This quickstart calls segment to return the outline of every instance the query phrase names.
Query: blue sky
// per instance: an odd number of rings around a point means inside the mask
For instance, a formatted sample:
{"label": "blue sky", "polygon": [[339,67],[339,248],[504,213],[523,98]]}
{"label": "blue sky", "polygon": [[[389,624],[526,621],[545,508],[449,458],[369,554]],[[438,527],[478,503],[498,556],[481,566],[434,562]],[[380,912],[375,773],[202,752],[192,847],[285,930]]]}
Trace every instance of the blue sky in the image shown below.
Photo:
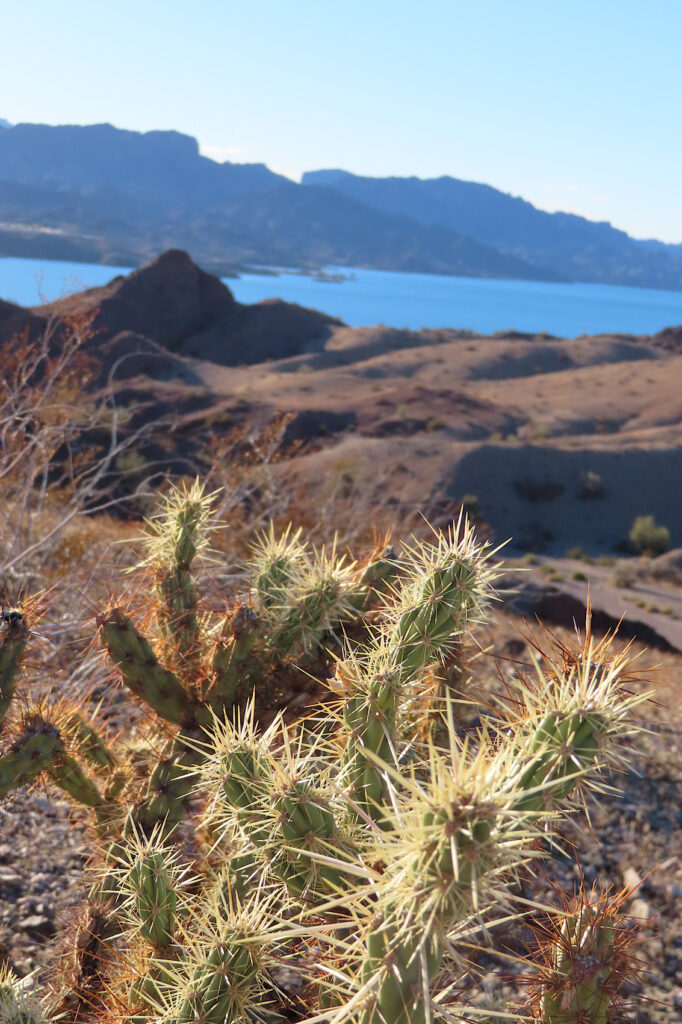
{"label": "blue sky", "polygon": [[118,0],[107,5],[86,0],[33,0],[25,5],[1,4],[0,116],[12,122],[81,123],[109,122],[128,130],[175,129],[197,137],[206,155],[241,162],[262,162],[294,178],[307,168],[342,167],[366,175],[452,176],[489,183],[549,210],[568,210],[624,228],[634,235],[682,243],[682,133],[680,129],[682,0],[409,0],[162,0]]}

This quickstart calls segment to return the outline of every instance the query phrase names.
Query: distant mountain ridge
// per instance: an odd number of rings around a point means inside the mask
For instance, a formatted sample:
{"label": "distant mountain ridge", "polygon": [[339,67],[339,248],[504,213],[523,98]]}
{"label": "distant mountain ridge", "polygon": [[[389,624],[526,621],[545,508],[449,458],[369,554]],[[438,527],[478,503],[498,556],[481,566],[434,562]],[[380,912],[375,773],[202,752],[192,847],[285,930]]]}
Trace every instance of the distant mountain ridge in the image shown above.
{"label": "distant mountain ridge", "polygon": [[139,266],[170,247],[186,249],[205,267],[225,274],[254,264],[309,268],[335,264],[487,277],[556,279],[556,274],[446,230],[421,225],[401,215],[383,213],[328,189],[305,188],[257,164],[217,163],[200,155],[196,140],[175,132],[129,132],[105,124],[83,127],[20,124],[0,134],[0,253],[57,257],[61,247],[65,257]]}
{"label": "distant mountain ridge", "polygon": [[157,131],[142,133],[118,129],[108,124],[85,126],[50,126],[21,123],[13,126],[3,139],[0,149],[0,181],[21,183],[60,189],[101,190],[104,186],[156,204],[178,201],[191,205],[194,193],[201,194],[203,202],[229,194],[235,196],[272,187],[289,180],[270,171],[262,164],[221,164],[200,155],[197,140],[174,131]]}
{"label": "distant mountain ridge", "polygon": [[682,280],[682,247],[654,241],[639,242],[606,222],[595,222],[574,214],[544,212],[523,199],[506,194],[491,186],[447,177],[425,180],[414,177],[371,178],[358,176],[341,169],[305,172],[301,183],[307,186],[326,187],[387,213],[401,214],[425,225],[435,225],[464,234],[481,243],[540,266],[551,267],[565,279],[680,289]]}
{"label": "distant mountain ridge", "polygon": [[548,214],[488,186],[445,178],[434,180],[362,178],[343,171],[309,171],[299,185],[259,164],[218,163],[200,154],[196,139],[173,131],[132,132],[104,124],[86,126],[6,125],[0,135],[0,254],[140,266],[168,248],[185,249],[206,268],[225,275],[258,265],[309,268],[334,265],[476,277],[613,283],[682,290],[682,248],[655,242],[636,242],[615,228],[566,214]]}

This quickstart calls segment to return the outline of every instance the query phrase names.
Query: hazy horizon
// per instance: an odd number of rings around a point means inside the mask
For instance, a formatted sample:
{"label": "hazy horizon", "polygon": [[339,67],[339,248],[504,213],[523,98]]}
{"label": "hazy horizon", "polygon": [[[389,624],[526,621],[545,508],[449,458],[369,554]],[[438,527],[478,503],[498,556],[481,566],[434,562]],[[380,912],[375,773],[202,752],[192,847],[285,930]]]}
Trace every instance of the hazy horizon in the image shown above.
{"label": "hazy horizon", "polygon": [[108,122],[134,131],[173,129],[196,138],[204,155],[237,163],[261,162],[297,181],[304,170],[338,167],[369,177],[451,177],[488,184],[551,212],[559,210],[610,223],[636,237],[682,243],[682,208],[678,201],[682,140],[675,128],[678,107],[677,44],[682,28],[682,5],[656,0],[645,6],[626,0],[614,11],[583,0],[550,8],[540,0],[527,0],[518,8],[498,0],[479,5],[433,0],[418,10],[404,2],[349,0],[342,8],[299,0],[295,7],[280,0],[261,0],[245,6],[206,0],[191,12],[177,0],[169,0],[162,8],[119,0],[115,17],[97,13],[83,0],[68,0],[59,7],[37,0],[28,8],[3,11],[3,32],[8,44],[0,70],[0,116],[12,123],[83,124]]}

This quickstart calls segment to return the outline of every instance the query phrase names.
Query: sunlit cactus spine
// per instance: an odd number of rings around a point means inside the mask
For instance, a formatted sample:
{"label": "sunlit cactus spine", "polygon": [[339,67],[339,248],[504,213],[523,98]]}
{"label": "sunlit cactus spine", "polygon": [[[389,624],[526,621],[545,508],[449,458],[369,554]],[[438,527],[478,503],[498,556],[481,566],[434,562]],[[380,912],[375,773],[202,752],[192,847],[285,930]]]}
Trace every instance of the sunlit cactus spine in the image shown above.
{"label": "sunlit cactus spine", "polygon": [[178,888],[181,878],[176,854],[156,840],[154,836],[148,840],[137,837],[123,848],[128,860],[121,865],[120,890],[127,895],[127,905],[133,919],[139,926],[140,934],[159,951],[167,950],[172,945],[176,929],[177,916]]}
{"label": "sunlit cactus spine", "polygon": [[247,604],[240,601],[218,626],[210,655],[210,667],[205,680],[202,695],[209,705],[231,707],[238,703],[244,703],[245,696],[252,693],[265,672],[265,667],[260,659],[252,656],[254,647],[260,639],[258,614]]}
{"label": "sunlit cactus spine", "polygon": [[327,638],[342,636],[343,622],[359,621],[394,565],[381,546],[361,565],[336,554],[335,546],[317,551],[302,543],[300,531],[287,530],[279,537],[272,529],[258,540],[246,569],[251,591],[215,622],[197,613],[197,586],[194,576],[194,558],[206,550],[208,534],[213,525],[212,498],[197,484],[172,491],[159,517],[150,521],[150,535],[141,569],[152,577],[160,599],[157,615],[162,642],[155,645],[121,608],[115,606],[99,618],[99,637],[129,690],[179,731],[153,770],[143,799],[134,815],[137,823],[150,830],[162,821],[169,825],[178,821],[192,782],[186,771],[202,759],[195,742],[216,714],[245,708],[254,694],[266,706],[270,689],[269,676],[278,672],[280,664],[314,655]]}
{"label": "sunlit cactus spine", "polygon": [[641,972],[634,952],[640,925],[623,913],[623,904],[633,893],[628,890],[616,893],[594,889],[590,891],[582,885],[576,894],[562,899],[562,907],[544,920],[533,925],[537,946],[535,953],[536,968],[530,979],[531,995],[528,1008],[533,1024],[606,1024],[621,1017],[624,1008],[623,987],[626,982],[632,983]]}
{"label": "sunlit cactus spine", "polygon": [[196,582],[193,573],[193,565],[197,556],[207,547],[209,529],[212,523],[211,513],[215,495],[207,493],[198,480],[189,487],[181,487],[171,492],[160,515],[148,521],[146,541],[147,555],[142,564],[150,569],[159,600],[157,611],[160,628],[167,641],[167,656],[173,667],[180,669],[187,663],[191,665],[199,656],[200,633]]}
{"label": "sunlit cactus spine", "polygon": [[267,903],[256,894],[243,903],[237,899],[228,904],[219,897],[217,906],[209,907],[205,920],[200,922],[189,943],[186,964],[166,990],[166,1000],[172,1019],[180,1024],[193,1024],[197,1021],[205,1021],[209,1024],[238,1024],[249,1019],[267,1019],[268,1006],[273,1002],[272,988],[267,986],[267,969],[274,964],[267,948]]}
{"label": "sunlit cactus spine", "polygon": [[269,530],[261,536],[253,546],[251,562],[252,568],[252,596],[254,603],[264,613],[281,604],[287,592],[300,573],[304,570],[308,560],[307,545],[301,540],[302,528],[295,531],[289,525],[281,536],[277,535],[272,524]]}
{"label": "sunlit cactus spine", "polygon": [[[254,879],[272,876],[284,884],[290,895],[307,903],[320,903],[348,887],[352,880],[345,867],[357,859],[353,836],[343,819],[345,812],[341,792],[335,784],[339,767],[330,761],[326,743],[317,744],[302,732],[293,742],[279,715],[262,734],[255,729],[252,704],[238,727],[228,722],[216,723],[211,740],[211,751],[200,771],[199,792],[213,794],[210,815],[212,826],[222,835],[236,824],[244,843],[253,851],[235,859],[231,866]],[[243,883],[236,883],[239,891],[246,891]]]}
{"label": "sunlit cactus spine", "polygon": [[6,964],[1,964],[0,969],[0,1024],[49,1024],[49,1017],[44,1013],[39,999],[35,996],[34,992],[23,983]]}
{"label": "sunlit cactus spine", "polygon": [[494,553],[487,544],[479,542],[466,519],[461,516],[458,522],[447,534],[438,534],[433,543],[423,543],[406,548],[403,560],[405,574],[396,589],[394,606],[388,608],[389,624],[386,629],[388,643],[395,654],[396,666],[403,680],[414,679],[430,664],[443,662],[447,654],[462,635],[476,623],[483,622],[489,605],[494,596],[493,583],[499,575],[499,565],[490,562]]}
{"label": "sunlit cactus spine", "polygon": [[[410,717],[424,720],[426,709],[419,693],[421,676],[427,665],[442,669],[449,652],[483,616],[494,595],[493,584],[499,573],[499,566],[490,563],[494,553],[486,544],[479,544],[465,520],[461,517],[448,535],[439,535],[434,543],[426,543],[406,548],[403,560],[405,574],[392,588],[393,601],[386,609],[386,621],[372,637],[361,657],[348,659],[338,666],[336,687],[343,697],[343,723],[348,732],[345,759],[355,798],[362,809],[377,821],[381,820],[386,799],[386,777],[381,765],[393,762],[400,745],[398,722],[401,717],[403,730]],[[409,715],[409,702],[414,713]]]}
{"label": "sunlit cactus spine", "polygon": [[[581,657],[539,676],[535,685],[519,680],[522,711],[516,711],[514,732],[500,730],[494,743],[492,729],[480,732],[475,750],[457,744],[452,726],[449,763],[432,746],[426,784],[417,776],[410,782],[389,768],[386,776],[394,781],[393,822],[378,851],[386,866],[379,892],[377,925],[368,935],[361,979],[368,990],[364,1024],[405,1024],[428,1020],[429,1002],[424,996],[439,973],[444,952],[456,950],[457,928],[486,906],[509,904],[509,885],[516,867],[540,855],[536,842],[543,829],[552,831],[558,810],[577,792],[601,788],[599,777],[605,768],[622,760],[622,743],[636,730],[628,718],[634,706],[646,698],[627,694],[621,682],[628,658],[615,655],[607,666],[600,659],[609,652],[602,646],[598,670],[588,623],[588,638]],[[552,709],[550,725],[542,709]]]}

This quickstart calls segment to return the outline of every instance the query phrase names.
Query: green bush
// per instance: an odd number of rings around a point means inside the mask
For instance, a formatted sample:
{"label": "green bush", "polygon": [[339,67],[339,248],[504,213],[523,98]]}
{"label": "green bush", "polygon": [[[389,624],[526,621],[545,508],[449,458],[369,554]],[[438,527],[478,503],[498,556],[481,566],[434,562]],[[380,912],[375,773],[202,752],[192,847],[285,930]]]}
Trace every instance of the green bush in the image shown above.
{"label": "green bush", "polygon": [[667,527],[656,524],[653,514],[646,516],[640,516],[635,519],[629,537],[636,551],[641,554],[654,555],[662,554],[670,548],[670,532]]}

